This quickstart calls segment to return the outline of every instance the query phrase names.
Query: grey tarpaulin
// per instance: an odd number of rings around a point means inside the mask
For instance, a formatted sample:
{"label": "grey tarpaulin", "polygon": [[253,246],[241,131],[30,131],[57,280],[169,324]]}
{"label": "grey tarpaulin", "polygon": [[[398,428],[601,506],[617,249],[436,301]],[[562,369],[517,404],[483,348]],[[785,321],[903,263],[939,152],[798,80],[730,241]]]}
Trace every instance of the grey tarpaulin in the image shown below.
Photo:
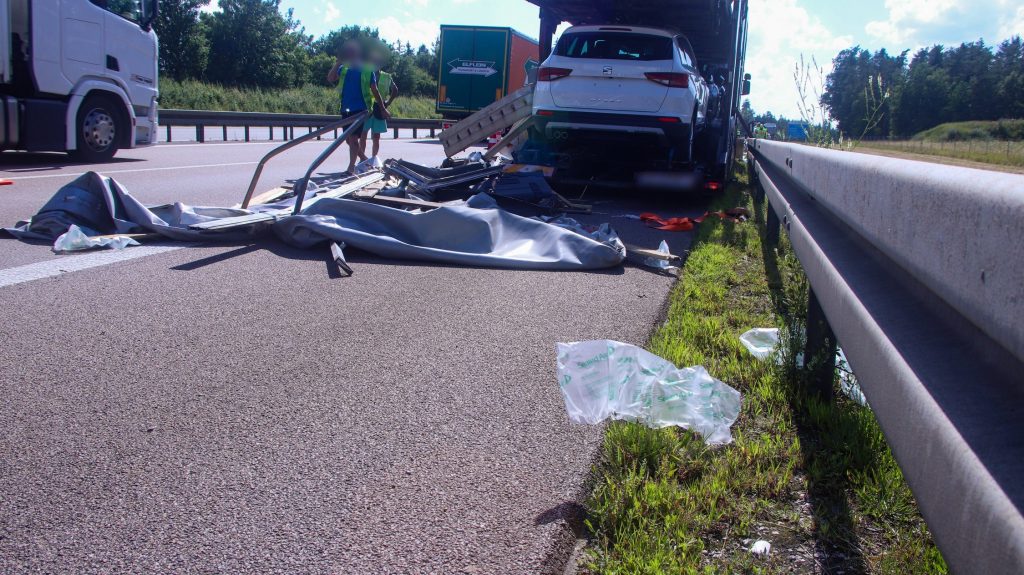
{"label": "grey tarpaulin", "polygon": [[621,264],[626,254],[620,242],[605,243],[542,221],[521,217],[500,209],[480,209],[464,206],[446,206],[426,212],[416,213],[350,199],[324,199],[313,205],[301,215],[280,219],[273,230],[283,241],[301,247],[308,247],[328,240],[337,241],[385,257],[479,266],[530,269],[601,269]]}
{"label": "grey tarpaulin", "polygon": [[[463,205],[442,207],[425,213],[416,213],[356,200],[323,198],[312,204],[297,216],[283,217],[271,226],[278,237],[292,245],[309,247],[328,240],[338,241],[383,257],[477,266],[528,269],[598,269],[620,265],[625,257],[625,250],[616,237],[602,241],[541,221],[518,216],[501,209],[492,209],[493,202],[479,202],[480,209]],[[259,224],[230,232],[192,230],[189,225],[221,218],[246,215],[254,212],[233,208],[187,206],[179,203],[150,207],[144,206],[113,179],[91,172],[62,187],[31,220],[6,230],[17,237],[52,241],[73,224],[99,234],[154,232],[171,239],[189,241],[235,241],[250,238],[267,230],[269,224]]]}
{"label": "grey tarpaulin", "polygon": [[254,231],[250,229],[227,233],[206,232],[188,229],[189,225],[221,218],[248,214],[248,211],[230,208],[190,206],[179,203],[150,207],[146,207],[133,197],[115,180],[90,171],[63,187],[28,221],[4,230],[21,239],[54,240],[69,229],[70,225],[77,225],[92,234],[116,234],[154,232],[175,240],[196,241],[216,239],[230,241],[251,237]]}

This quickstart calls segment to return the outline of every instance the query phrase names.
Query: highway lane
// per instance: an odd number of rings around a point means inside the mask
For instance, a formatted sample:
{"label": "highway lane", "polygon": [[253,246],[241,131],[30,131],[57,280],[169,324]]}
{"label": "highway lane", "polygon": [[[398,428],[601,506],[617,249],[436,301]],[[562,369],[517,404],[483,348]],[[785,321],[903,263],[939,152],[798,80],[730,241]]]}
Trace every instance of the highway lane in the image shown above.
{"label": "highway lane", "polygon": [[[536,573],[556,571],[573,543],[574,510],[601,442],[601,428],[569,424],[554,377],[554,342],[606,337],[641,344],[658,320],[673,279],[634,267],[591,273],[507,271],[388,261],[354,251],[348,255],[357,275],[332,279],[326,250],[296,251],[269,239],[247,244],[194,246],[0,288],[5,321],[0,344],[0,509],[0,572],[301,573]],[[265,144],[166,146],[124,153],[135,160],[101,167],[147,202],[176,201],[227,204],[238,202]],[[17,183],[1,190],[0,218],[6,223],[33,214],[56,188],[90,167],[48,166],[40,159],[6,157],[4,175]],[[664,237],[678,253],[689,243],[689,234],[659,233],[614,216],[650,208],[668,215],[695,215],[700,204],[599,196],[593,221],[608,220],[631,242],[653,247]],[[0,239],[0,268],[89,256],[55,256],[45,247]],[[264,190],[298,174],[324,144],[307,144],[266,174]],[[386,154],[435,165],[442,155],[435,143],[386,142]]]}

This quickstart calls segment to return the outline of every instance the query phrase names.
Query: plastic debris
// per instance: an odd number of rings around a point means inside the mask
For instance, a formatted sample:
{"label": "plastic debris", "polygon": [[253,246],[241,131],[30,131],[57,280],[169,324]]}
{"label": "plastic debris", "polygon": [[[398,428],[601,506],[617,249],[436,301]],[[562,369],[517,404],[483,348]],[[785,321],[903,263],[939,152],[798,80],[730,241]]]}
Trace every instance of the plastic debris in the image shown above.
{"label": "plastic debris", "polygon": [[839,374],[840,386],[842,392],[855,402],[864,407],[870,407],[866,397],[863,393],[857,380],[848,362],[842,349],[839,349],[836,358],[836,367]]}
{"label": "plastic debris", "polygon": [[[644,258],[643,262],[646,266],[667,271],[673,269],[673,267],[668,260],[649,256]],[[671,255],[667,241],[662,240],[656,252],[667,255]]]}
{"label": "plastic debris", "polygon": [[753,554],[761,556],[765,556],[770,555],[771,545],[768,541],[762,540],[758,540],[752,544],[749,550]]}
{"label": "plastic debris", "polygon": [[53,246],[53,251],[59,253],[86,250],[101,247],[106,247],[119,250],[131,246],[142,245],[133,238],[123,235],[107,235],[103,236],[87,234],[83,229],[76,225],[70,225],[68,231],[58,237]]}
{"label": "plastic debris", "polygon": [[670,362],[636,346],[611,340],[597,340],[582,342],[557,344],[557,361],[558,379],[570,420],[579,423],[596,424],[609,418],[642,423],[652,428],[677,426],[700,433],[708,444],[726,444],[732,441],[730,428],[740,413],[741,393],[710,376],[703,366],[678,368]]}
{"label": "plastic debris", "polygon": [[760,360],[764,360],[774,354],[779,345],[780,337],[778,328],[754,328],[741,335],[739,339],[743,346],[753,355]]}

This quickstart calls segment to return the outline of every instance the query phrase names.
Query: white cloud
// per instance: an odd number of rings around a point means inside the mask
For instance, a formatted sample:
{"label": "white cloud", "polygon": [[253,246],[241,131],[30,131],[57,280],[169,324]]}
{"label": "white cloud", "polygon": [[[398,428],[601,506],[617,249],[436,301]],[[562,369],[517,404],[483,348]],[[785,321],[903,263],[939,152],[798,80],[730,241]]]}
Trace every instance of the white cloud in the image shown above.
{"label": "white cloud", "polygon": [[784,115],[790,118],[799,118],[798,101],[799,97],[794,78],[794,72],[802,56],[808,62],[815,59],[826,75],[831,71],[831,61],[838,52],[853,45],[853,37],[835,35],[817,18],[811,15],[800,0],[750,0],[750,34],[747,53],[746,70],[753,78],[750,99],[752,105],[757,112],[771,111],[777,115]]}
{"label": "white cloud", "polygon": [[1024,9],[1018,0],[885,0],[887,15],[886,19],[870,21],[865,27],[867,34],[894,51],[905,49],[914,49],[935,44],[953,45],[982,38],[989,44],[995,44],[1013,35],[1024,32]]}
{"label": "white cloud", "polygon": [[334,3],[330,1],[327,1],[324,6],[324,12],[323,19],[325,23],[330,23],[336,21],[340,16],[340,11]]}
{"label": "white cloud", "polygon": [[375,21],[371,25],[378,29],[381,37],[390,42],[400,41],[412,44],[414,48],[423,45],[431,46],[438,36],[440,25],[437,21],[427,20],[413,20],[401,21],[393,16],[389,16]]}

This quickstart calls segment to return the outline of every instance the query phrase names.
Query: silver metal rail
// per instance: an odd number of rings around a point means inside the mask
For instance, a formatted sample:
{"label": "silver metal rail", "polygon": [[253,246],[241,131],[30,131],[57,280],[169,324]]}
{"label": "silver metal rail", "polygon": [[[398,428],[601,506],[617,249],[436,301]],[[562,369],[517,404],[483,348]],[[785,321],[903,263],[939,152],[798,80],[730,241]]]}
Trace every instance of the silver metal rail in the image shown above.
{"label": "silver metal rail", "polygon": [[947,166],[751,139],[751,170],[761,197],[768,197],[768,243],[773,242],[784,227],[811,283],[809,325],[818,313],[828,324],[815,335],[808,325],[809,348],[830,338],[830,330],[840,342],[945,559],[954,573],[1024,573],[1024,236],[1024,176]]}
{"label": "silver metal rail", "polygon": [[[295,114],[247,112],[192,110],[160,109],[159,114],[159,123],[166,128],[166,141],[172,141],[172,127],[196,127],[196,142],[205,142],[206,128],[221,128],[223,140],[227,140],[229,127],[240,127],[244,129],[243,136],[244,141],[250,141],[250,128],[268,128],[270,132],[270,139],[274,140],[274,128],[280,127],[283,140],[295,139],[295,128],[306,128],[311,132],[337,122],[340,117],[333,115]],[[433,138],[442,128],[442,119],[420,119],[390,118],[388,123],[393,132],[393,137],[397,139],[400,130],[413,130],[413,137],[419,137],[419,130],[424,130]],[[318,138],[326,134],[322,131]]]}

